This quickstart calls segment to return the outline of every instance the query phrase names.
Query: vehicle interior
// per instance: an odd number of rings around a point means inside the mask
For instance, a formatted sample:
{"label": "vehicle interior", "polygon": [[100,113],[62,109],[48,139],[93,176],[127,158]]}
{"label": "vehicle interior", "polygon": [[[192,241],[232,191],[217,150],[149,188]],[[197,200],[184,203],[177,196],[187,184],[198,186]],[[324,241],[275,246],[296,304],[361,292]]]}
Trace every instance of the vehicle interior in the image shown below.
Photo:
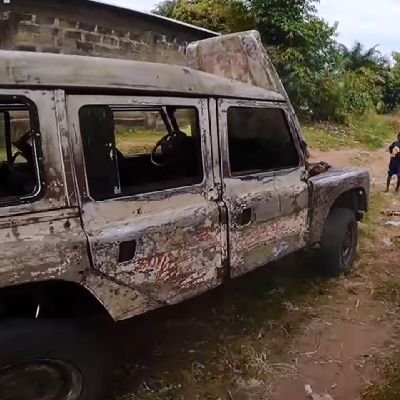
{"label": "vehicle interior", "polygon": [[125,195],[149,192],[202,182],[203,175],[200,136],[198,122],[197,111],[192,108],[185,109],[174,107],[155,107],[129,108],[122,106],[96,106],[84,106],[80,111],[80,119],[87,173],[91,195],[96,199],[111,197],[111,192],[115,195]]}
{"label": "vehicle interior", "polygon": [[34,193],[37,182],[35,160],[35,148],[30,121],[30,113],[27,105],[20,103],[14,103],[0,102],[0,197],[1,201],[29,196]]}

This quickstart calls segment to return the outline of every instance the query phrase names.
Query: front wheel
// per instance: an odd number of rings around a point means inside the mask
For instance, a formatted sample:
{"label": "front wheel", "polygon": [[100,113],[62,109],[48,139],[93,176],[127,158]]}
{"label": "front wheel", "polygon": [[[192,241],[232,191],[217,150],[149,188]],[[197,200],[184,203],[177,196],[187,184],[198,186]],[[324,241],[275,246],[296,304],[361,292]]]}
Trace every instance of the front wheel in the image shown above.
{"label": "front wheel", "polygon": [[324,271],[332,275],[336,275],[345,274],[349,272],[354,264],[357,255],[358,239],[358,225],[353,211],[345,208],[338,208],[332,210],[327,219],[324,229],[321,241],[321,246],[319,260]]}
{"label": "front wheel", "polygon": [[86,329],[80,327],[73,322],[50,320],[7,320],[0,323],[0,392],[2,400],[101,400],[105,394],[106,372],[106,361],[98,339]]}

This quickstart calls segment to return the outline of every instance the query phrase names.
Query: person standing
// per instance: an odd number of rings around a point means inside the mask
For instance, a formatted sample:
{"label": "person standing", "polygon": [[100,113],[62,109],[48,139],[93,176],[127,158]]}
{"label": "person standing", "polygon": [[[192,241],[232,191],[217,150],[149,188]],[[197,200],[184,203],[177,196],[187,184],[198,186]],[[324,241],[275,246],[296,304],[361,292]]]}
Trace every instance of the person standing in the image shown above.
{"label": "person standing", "polygon": [[386,188],[386,192],[389,192],[392,176],[397,175],[396,192],[399,192],[400,186],[400,132],[397,136],[397,141],[394,142],[389,146],[390,158]]}

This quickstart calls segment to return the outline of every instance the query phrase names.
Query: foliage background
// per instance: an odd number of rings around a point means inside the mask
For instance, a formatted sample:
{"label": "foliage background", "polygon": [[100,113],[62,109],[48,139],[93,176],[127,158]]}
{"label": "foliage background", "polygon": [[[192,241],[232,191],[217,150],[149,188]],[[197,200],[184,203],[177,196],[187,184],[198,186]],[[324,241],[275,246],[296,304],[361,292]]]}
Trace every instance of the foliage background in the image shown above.
{"label": "foliage background", "polygon": [[383,56],[376,47],[366,49],[358,41],[350,49],[337,41],[337,24],[330,25],[316,14],[317,0],[164,0],[154,9],[156,13],[219,32],[225,33],[255,29],[259,31],[270,56],[278,71],[295,108],[303,120],[332,122],[350,124],[353,118],[372,113],[386,113],[396,111],[400,104],[400,54],[393,54],[392,60]]}

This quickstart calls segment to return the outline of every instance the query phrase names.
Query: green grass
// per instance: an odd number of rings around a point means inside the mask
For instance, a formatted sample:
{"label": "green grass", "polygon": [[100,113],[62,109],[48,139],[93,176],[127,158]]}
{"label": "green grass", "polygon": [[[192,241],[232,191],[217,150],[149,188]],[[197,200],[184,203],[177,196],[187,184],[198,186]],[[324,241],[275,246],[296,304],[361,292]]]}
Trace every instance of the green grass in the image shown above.
{"label": "green grass", "polygon": [[[116,130],[116,147],[125,155],[132,156],[136,154],[147,154],[151,152],[154,148],[159,140],[167,134],[167,131],[164,129],[136,129],[131,131],[127,130]],[[182,127],[181,130],[189,136],[191,135],[191,128],[189,124],[188,126]]]}
{"label": "green grass", "polygon": [[[389,202],[387,195],[384,192],[376,191],[371,193],[369,200],[369,210],[365,215],[362,224],[360,224],[360,232],[363,237],[368,239],[375,240],[379,234],[377,221],[379,217],[381,211],[385,209]],[[367,242],[367,246],[371,244],[370,242]]]}
{"label": "green grass", "polygon": [[309,147],[318,149],[323,151],[334,150],[349,147],[354,143],[354,138],[347,133],[345,134],[336,134],[332,132],[331,126],[323,124],[315,124],[309,125],[307,124],[302,126],[303,131],[307,142]]}
{"label": "green grass", "polygon": [[396,132],[400,126],[400,120],[398,116],[390,115],[378,115],[374,113],[370,113],[362,116],[350,116],[348,125],[341,125],[325,123],[309,124],[303,124],[303,130],[304,134],[310,148],[316,148],[325,151],[353,147],[354,146],[370,150],[374,150],[384,147],[387,142],[396,136]]}
{"label": "green grass", "polygon": [[[124,376],[123,381],[128,382],[128,386],[122,389],[118,400],[164,400],[193,398],[215,400],[220,399],[243,398],[254,384],[267,393],[275,379],[294,377],[297,371],[287,353],[287,349],[293,338],[317,313],[322,304],[327,301],[332,282],[317,278],[297,257],[285,261],[285,268],[281,264],[259,271],[215,292],[194,300],[191,305],[181,305],[176,318],[170,318],[157,329],[157,349],[152,362],[145,361],[145,376],[138,380],[147,382],[145,386],[135,385],[135,377]],[[135,370],[129,367],[125,371]]]}
{"label": "green grass", "polygon": [[158,141],[167,133],[162,130],[144,130],[134,129],[136,130],[131,132],[127,131],[116,131],[116,147],[125,155],[131,155],[149,153],[153,150]]}

